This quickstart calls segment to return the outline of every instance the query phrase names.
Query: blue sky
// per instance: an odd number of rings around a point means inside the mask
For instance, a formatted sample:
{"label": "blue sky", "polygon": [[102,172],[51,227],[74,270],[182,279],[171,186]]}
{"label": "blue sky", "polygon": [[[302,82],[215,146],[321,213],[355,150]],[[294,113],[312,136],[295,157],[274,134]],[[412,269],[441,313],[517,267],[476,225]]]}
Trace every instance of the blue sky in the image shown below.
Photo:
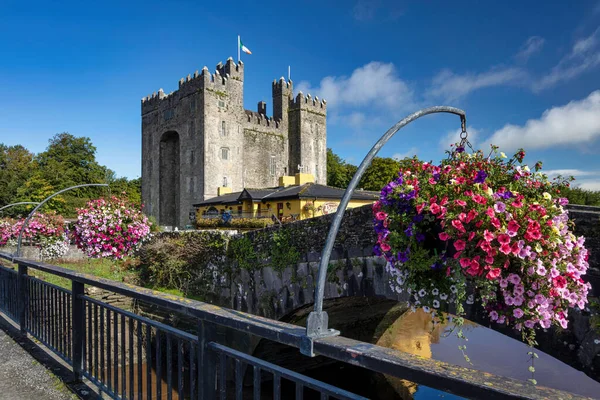
{"label": "blue sky", "polygon": [[[150,1],[138,2],[28,2],[4,0],[0,3],[0,54],[0,143],[22,144],[34,152],[42,151],[53,134],[66,131],[79,136],[89,136],[98,149],[97,159],[121,175],[133,178],[140,175],[140,99],[162,87],[167,93],[177,88],[177,80],[207,65],[212,72],[218,62],[236,54],[237,33],[254,54],[245,57],[245,107],[254,110],[258,101],[265,100],[271,113],[271,82],[291,70],[295,88],[328,100],[328,146],[352,163],[359,163],[373,143],[396,121],[419,108],[432,105],[450,105],[465,108],[472,140],[481,147],[495,142],[506,152],[525,146],[530,164],[542,159],[546,170],[573,173],[583,188],[600,189],[600,12],[600,1],[488,2],[462,1],[385,1],[381,0],[305,1],[290,5],[275,1],[249,2]],[[460,125],[457,116],[429,116],[402,130],[381,152],[382,156],[418,155],[424,159],[439,160]]]}

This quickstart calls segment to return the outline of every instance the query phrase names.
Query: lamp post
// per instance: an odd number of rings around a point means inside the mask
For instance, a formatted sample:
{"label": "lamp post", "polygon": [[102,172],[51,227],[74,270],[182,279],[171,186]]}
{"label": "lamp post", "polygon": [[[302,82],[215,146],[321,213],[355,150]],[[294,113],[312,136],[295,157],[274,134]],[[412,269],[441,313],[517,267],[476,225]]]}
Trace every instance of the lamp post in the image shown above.
{"label": "lamp post", "polygon": [[466,113],[461,109],[445,106],[437,106],[423,109],[409,115],[390,128],[374,145],[364,158],[346,189],[330,226],[325,245],[321,255],[315,291],[315,302],[314,309],[308,316],[306,328],[306,333],[303,338],[300,348],[301,353],[313,357],[313,342],[316,338],[340,335],[340,331],[328,328],[328,315],[323,310],[323,300],[328,266],[335,239],[339,230],[343,216],[352,195],[361,178],[373,159],[384,145],[402,128],[417,119],[426,115],[438,113],[448,113],[458,115],[461,121],[462,132],[466,132]]}
{"label": "lamp post", "polygon": [[101,186],[108,187],[108,184],[81,184],[83,185],[78,185],[66,188],[59,191],[49,196],[37,205],[26,218],[19,232],[17,243],[17,247],[16,252],[13,258],[21,256],[21,251],[22,235],[30,220],[37,210],[44,204],[49,200],[58,195],[70,190],[83,187],[96,186]]}

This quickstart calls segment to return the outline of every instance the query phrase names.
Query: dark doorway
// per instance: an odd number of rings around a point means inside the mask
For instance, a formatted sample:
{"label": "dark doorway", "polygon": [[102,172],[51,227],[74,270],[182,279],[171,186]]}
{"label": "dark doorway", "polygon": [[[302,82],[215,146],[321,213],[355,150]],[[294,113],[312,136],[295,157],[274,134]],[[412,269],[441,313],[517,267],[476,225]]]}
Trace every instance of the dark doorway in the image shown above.
{"label": "dark doorway", "polygon": [[175,227],[179,226],[179,180],[180,174],[179,137],[178,133],[174,131],[163,133],[160,144],[160,171],[159,175],[160,193],[160,201],[159,224],[165,226],[170,226]]}

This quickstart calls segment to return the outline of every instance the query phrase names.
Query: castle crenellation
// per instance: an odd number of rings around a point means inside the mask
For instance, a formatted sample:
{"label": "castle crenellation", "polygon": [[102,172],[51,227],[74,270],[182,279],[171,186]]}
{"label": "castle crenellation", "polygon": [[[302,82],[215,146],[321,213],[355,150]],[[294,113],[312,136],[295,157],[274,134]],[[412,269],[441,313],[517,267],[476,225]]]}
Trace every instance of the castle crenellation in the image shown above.
{"label": "castle crenellation", "polygon": [[279,176],[293,174],[300,171],[313,173],[317,183],[326,184],[326,101],[310,95],[299,94],[293,98],[293,82],[282,77],[272,82],[272,114],[267,116],[267,102],[259,101],[255,111],[245,110],[243,100],[244,64],[230,58],[224,63],[218,63],[213,74],[205,67],[180,79],[178,89],[167,94],[161,89],[141,100],[142,128],[142,197],[148,213],[156,217],[161,225],[182,227],[189,222],[188,215],[193,209],[192,204],[217,196],[218,187],[227,186],[235,192],[247,187],[277,187]]}

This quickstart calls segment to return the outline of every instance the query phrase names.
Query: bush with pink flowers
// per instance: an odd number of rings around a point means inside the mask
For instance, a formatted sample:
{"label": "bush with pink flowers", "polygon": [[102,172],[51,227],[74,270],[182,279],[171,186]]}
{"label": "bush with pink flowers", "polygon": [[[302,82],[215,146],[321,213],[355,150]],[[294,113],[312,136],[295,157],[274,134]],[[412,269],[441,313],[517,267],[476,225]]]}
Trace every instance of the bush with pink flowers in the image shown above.
{"label": "bush with pink flowers", "polygon": [[126,199],[113,196],[109,199],[99,199],[88,202],[85,208],[77,210],[78,217],[74,225],[73,236],[78,247],[88,256],[94,258],[107,257],[119,259],[131,254],[149,233],[151,224],[141,210]]}
{"label": "bush with pink flowers", "polygon": [[[68,252],[68,240],[64,225],[64,221],[63,217],[54,213],[36,213],[31,219],[23,232],[22,239],[22,243],[37,246],[40,250],[40,254],[44,259],[59,258]],[[13,219],[0,220],[0,246],[9,245],[16,245],[19,233],[24,223],[24,219],[13,220]]]}

